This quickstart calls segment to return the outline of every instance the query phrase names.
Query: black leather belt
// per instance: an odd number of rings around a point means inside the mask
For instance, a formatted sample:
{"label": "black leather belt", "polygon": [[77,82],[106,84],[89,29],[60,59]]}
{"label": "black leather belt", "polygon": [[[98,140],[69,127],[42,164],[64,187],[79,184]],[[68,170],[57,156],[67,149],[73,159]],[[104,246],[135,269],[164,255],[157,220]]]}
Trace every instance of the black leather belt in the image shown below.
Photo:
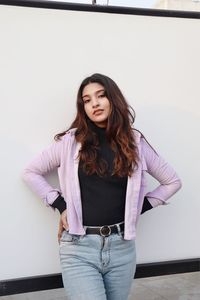
{"label": "black leather belt", "polygon": [[113,233],[123,233],[124,231],[124,223],[120,223],[118,224],[110,225],[106,225],[99,227],[87,227],[86,230],[86,234],[96,234],[100,235],[104,237],[106,237],[112,234]]}

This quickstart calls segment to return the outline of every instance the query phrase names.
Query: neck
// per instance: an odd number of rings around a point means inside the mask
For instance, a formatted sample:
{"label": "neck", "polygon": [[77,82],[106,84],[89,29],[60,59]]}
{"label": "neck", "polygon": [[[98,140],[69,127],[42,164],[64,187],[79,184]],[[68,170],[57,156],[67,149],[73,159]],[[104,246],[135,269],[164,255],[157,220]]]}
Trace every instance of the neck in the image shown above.
{"label": "neck", "polygon": [[106,129],[106,127],[102,127],[101,125],[101,127],[96,124],[92,122],[91,121],[91,126],[92,130],[93,130],[98,133],[105,133]]}

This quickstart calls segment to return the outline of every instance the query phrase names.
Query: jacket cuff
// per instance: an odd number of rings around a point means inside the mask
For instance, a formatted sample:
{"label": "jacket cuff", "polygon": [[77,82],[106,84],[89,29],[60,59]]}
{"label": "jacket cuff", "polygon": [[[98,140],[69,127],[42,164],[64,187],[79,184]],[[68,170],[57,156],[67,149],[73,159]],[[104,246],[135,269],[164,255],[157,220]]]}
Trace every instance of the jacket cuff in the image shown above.
{"label": "jacket cuff", "polygon": [[141,213],[142,214],[147,211],[153,208],[153,207],[150,203],[147,197],[145,195],[143,205]]}
{"label": "jacket cuff", "polygon": [[156,198],[153,198],[149,197],[148,200],[152,206],[154,208],[161,205],[166,205],[170,203],[168,203]]}
{"label": "jacket cuff", "polygon": [[66,208],[66,203],[64,199],[60,194],[56,199],[51,205],[53,208],[57,208],[59,211],[61,215],[62,213]]}

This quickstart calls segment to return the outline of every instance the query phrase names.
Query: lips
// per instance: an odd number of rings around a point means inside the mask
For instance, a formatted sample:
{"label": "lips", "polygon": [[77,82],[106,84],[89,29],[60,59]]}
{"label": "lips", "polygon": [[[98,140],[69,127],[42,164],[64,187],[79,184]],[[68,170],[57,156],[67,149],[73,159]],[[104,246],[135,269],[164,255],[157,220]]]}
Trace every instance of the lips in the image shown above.
{"label": "lips", "polygon": [[95,115],[100,113],[103,112],[103,109],[99,109],[97,110],[96,110],[92,113]]}

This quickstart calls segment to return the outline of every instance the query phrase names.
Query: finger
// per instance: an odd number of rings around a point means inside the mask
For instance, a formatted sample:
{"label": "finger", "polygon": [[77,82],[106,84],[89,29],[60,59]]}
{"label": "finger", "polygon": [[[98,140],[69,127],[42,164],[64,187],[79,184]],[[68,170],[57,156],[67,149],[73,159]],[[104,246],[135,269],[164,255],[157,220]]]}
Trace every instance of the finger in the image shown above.
{"label": "finger", "polygon": [[70,228],[66,225],[63,225],[63,230],[64,230],[68,231],[69,229]]}
{"label": "finger", "polygon": [[64,230],[62,220],[59,224],[58,231],[58,233],[62,233],[63,231]]}
{"label": "finger", "polygon": [[67,222],[66,218],[62,218],[62,225],[66,231],[67,230],[68,230],[69,227]]}
{"label": "finger", "polygon": [[62,221],[60,218],[59,222],[58,229],[57,239],[58,237],[58,241],[60,244],[60,241],[62,234],[64,230]]}
{"label": "finger", "polygon": [[58,230],[61,231],[63,230],[63,225],[62,220],[60,220],[59,225],[59,226]]}
{"label": "finger", "polygon": [[64,230],[63,227],[62,229],[58,231],[58,241],[60,244],[60,240],[62,236],[62,234]]}
{"label": "finger", "polygon": [[62,235],[62,234],[65,229],[62,227],[63,228],[59,228],[58,233],[58,235]]}

